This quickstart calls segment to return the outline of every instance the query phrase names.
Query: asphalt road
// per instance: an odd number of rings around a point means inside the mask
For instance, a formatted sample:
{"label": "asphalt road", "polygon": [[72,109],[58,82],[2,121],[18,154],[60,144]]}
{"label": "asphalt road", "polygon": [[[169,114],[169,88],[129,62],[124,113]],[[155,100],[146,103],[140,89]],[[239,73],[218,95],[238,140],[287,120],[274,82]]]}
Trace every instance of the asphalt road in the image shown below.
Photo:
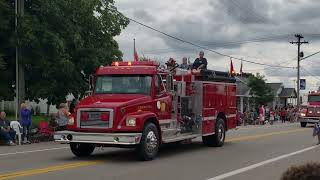
{"label": "asphalt road", "polygon": [[194,140],[192,144],[169,145],[162,147],[158,158],[152,161],[144,162],[137,161],[133,150],[112,148],[96,149],[94,153],[91,157],[83,159],[75,158],[66,145],[54,143],[43,143],[11,147],[4,146],[0,146],[0,180],[9,179],[34,180],[54,180],[66,178],[69,180],[102,180],[100,179],[117,180],[152,180],[205,180],[230,179],[238,180],[257,179],[262,180],[279,179],[281,175],[289,166],[301,164],[312,161],[320,161],[320,147],[316,146],[316,139],[311,136],[312,132],[312,128],[302,128],[297,124],[278,124],[271,126],[247,126],[228,132],[226,143],[222,148],[211,148],[203,146],[199,138]]}

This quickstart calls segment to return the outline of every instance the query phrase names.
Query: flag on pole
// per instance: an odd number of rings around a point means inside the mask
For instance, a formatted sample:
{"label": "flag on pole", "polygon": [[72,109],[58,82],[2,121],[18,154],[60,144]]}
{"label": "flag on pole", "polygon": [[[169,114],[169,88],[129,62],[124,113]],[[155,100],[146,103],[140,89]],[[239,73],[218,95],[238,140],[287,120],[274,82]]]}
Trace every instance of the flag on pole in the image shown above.
{"label": "flag on pole", "polygon": [[134,53],[134,61],[139,61],[138,53],[137,52],[135,48]]}
{"label": "flag on pole", "polygon": [[243,70],[243,64],[241,59],[240,73],[242,76]]}
{"label": "flag on pole", "polygon": [[234,75],[235,73],[235,71],[233,65],[232,58],[230,58],[230,75]]}
{"label": "flag on pole", "polygon": [[137,54],[135,43],[135,38],[134,41],[134,61],[139,61],[138,52]]}

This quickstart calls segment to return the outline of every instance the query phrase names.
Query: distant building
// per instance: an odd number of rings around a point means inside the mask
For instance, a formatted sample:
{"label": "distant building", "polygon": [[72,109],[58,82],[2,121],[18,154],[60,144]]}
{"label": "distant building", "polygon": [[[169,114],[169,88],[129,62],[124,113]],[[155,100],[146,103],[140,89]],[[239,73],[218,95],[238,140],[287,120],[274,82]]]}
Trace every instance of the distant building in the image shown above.
{"label": "distant building", "polygon": [[250,99],[252,96],[250,94],[250,88],[248,86],[248,78],[244,77],[237,77],[236,85],[237,85],[236,95],[237,99],[237,108],[239,112],[243,113],[246,109],[250,107]]}
{"label": "distant building", "polygon": [[278,107],[282,107],[290,105],[288,104],[295,105],[297,104],[297,93],[295,89],[296,88],[285,88],[282,83],[267,83],[272,89],[275,99],[270,103],[268,105],[273,108]]}

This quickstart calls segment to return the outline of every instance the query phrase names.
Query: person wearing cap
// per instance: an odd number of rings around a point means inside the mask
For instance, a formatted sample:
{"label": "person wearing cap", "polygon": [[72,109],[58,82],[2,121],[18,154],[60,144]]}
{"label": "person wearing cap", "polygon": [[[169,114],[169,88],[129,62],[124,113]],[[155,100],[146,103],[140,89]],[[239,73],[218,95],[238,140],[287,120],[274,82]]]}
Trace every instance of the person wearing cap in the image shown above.
{"label": "person wearing cap", "polygon": [[170,70],[174,69],[176,66],[177,65],[175,60],[172,58],[171,58],[167,61],[166,66],[167,64],[167,69]]}
{"label": "person wearing cap", "polygon": [[202,51],[200,51],[199,56],[199,58],[195,59],[194,63],[193,64],[192,69],[199,70],[203,69],[207,69],[207,60],[208,59],[204,58],[204,52]]}

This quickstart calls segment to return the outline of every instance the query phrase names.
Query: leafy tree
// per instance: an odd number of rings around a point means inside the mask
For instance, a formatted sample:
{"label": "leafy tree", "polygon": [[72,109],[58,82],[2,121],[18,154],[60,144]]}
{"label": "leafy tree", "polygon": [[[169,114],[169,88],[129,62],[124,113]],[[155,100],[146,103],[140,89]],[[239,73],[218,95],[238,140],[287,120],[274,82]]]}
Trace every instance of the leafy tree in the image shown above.
{"label": "leafy tree", "polygon": [[14,44],[14,38],[15,40],[14,33],[14,11],[10,11],[10,7],[14,7],[10,1],[2,0],[0,0],[0,100],[13,100],[14,92],[12,86],[15,80],[14,71],[15,73],[14,64],[15,51]]}
{"label": "leafy tree", "polygon": [[[110,64],[114,60],[121,60],[122,53],[113,37],[118,35],[129,23],[128,19],[118,12],[114,4],[114,0],[52,0],[48,1],[38,0],[25,0],[25,8],[24,17],[19,17],[18,32],[19,46],[21,53],[20,66],[23,71],[25,76],[20,79],[25,80],[27,99],[36,100],[39,98],[48,99],[48,104],[58,104],[65,101],[65,96],[71,93],[75,95],[83,95],[87,88],[88,79],[89,75],[94,73],[96,68],[102,65]],[[0,15],[5,11],[0,5]],[[14,62],[14,55],[9,61]],[[7,3],[7,7],[13,4]],[[12,7],[10,11],[15,11]]]}
{"label": "leafy tree", "polygon": [[251,89],[251,94],[253,95],[253,99],[255,103],[260,104],[266,104],[273,101],[274,97],[274,94],[271,87],[267,84],[265,78],[264,80],[264,76],[258,74],[255,76],[250,76],[248,85]]}

